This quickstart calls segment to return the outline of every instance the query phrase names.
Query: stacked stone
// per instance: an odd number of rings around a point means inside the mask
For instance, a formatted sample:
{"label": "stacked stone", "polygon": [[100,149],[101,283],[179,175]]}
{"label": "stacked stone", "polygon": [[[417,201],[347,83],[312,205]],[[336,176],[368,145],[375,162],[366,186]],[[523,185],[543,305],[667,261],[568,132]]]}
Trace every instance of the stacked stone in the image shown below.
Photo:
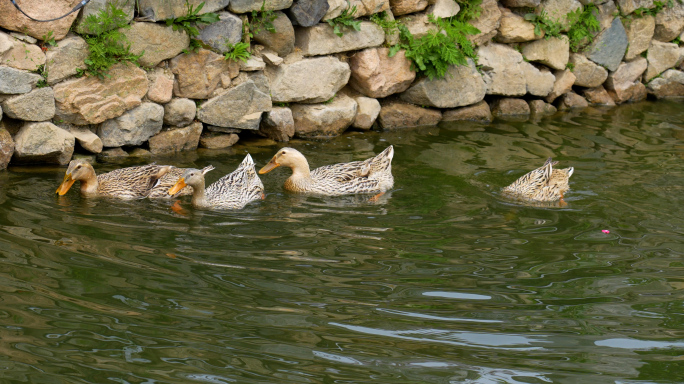
{"label": "stacked stone", "polygon": [[[191,37],[163,22],[187,14],[186,0],[138,0],[138,7],[124,1],[131,28],[123,30],[145,70],[130,64],[116,64],[105,78],[76,77],[88,54],[84,18],[105,8],[111,0],[92,0],[79,14],[49,23],[35,23],[17,12],[10,2],[0,2],[0,169],[11,163],[68,163],[77,144],[84,151],[105,156],[172,153],[201,147],[221,149],[234,144],[248,131],[282,142],[294,138],[321,138],[337,136],[348,129],[395,129],[458,120],[490,121],[495,117],[541,115],[592,104],[612,105],[655,97],[684,96],[683,48],[678,43],[684,39],[684,5],[675,0],[655,16],[634,17],[635,9],[655,7],[653,0],[483,0],[481,14],[470,22],[481,31],[470,39],[477,47],[478,63],[471,60],[464,66],[451,66],[443,79],[417,78],[402,50],[390,58],[388,46],[397,43],[397,35],[385,35],[380,26],[361,18],[359,30],[346,29],[340,38],[326,22],[355,6],[357,19],[383,11],[403,24],[418,38],[434,28],[427,17],[452,17],[461,10],[455,0],[205,0],[202,12],[217,12],[221,21],[200,27],[199,39],[205,48],[187,53]],[[594,2],[601,27],[592,44],[577,53],[571,53],[567,36],[549,38],[535,34],[535,27],[522,16],[533,8],[561,21],[568,29],[567,14]],[[252,37],[252,57],[246,62],[226,61],[223,56],[229,45],[242,41],[245,16],[261,9],[275,11],[274,32],[259,30]],[[45,4],[33,1],[20,5],[35,18],[51,18],[71,10],[80,0],[56,0]],[[58,45],[44,50],[39,40],[51,33]],[[45,78],[36,72],[43,65]],[[190,0],[195,8],[203,1]]]}

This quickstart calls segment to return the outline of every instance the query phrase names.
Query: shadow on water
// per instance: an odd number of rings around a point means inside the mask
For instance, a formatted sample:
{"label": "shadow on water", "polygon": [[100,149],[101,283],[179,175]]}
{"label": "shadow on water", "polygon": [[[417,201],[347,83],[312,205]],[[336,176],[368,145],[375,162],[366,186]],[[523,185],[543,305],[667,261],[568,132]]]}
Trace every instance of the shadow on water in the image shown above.
{"label": "shadow on water", "polygon": [[[268,196],[239,211],[203,211],[192,208],[185,197],[174,210],[174,201],[85,199],[74,190],[59,198],[54,193],[65,168],[14,168],[0,174],[0,319],[0,377],[6,382],[149,383],[153,382],[248,383],[419,382],[442,383],[618,383],[684,381],[683,280],[684,204],[684,112],[680,101],[625,105],[614,109],[587,109],[529,122],[464,123],[388,132],[351,133],[327,142],[294,141],[287,144],[304,152],[313,166],[364,159],[394,144],[395,189],[374,203],[365,196],[334,198],[286,193],[281,187],[290,170],[278,169],[262,177]],[[543,163],[548,156],[575,168],[565,208],[538,207],[500,199],[499,189]],[[262,167],[280,147],[249,141],[224,151],[201,151],[175,158],[175,166],[192,167],[215,166],[210,182],[233,170],[248,151]],[[97,171],[107,171],[141,161],[99,163]]]}

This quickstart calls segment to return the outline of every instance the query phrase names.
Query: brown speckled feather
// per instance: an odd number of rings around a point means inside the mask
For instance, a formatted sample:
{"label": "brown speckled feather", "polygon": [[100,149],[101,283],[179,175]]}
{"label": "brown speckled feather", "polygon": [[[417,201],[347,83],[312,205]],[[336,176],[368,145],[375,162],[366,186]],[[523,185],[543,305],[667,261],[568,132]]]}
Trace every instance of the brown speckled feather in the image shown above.
{"label": "brown speckled feather", "polygon": [[569,190],[569,179],[574,171],[573,167],[562,169],[555,169],[552,167],[558,163],[548,158],[544,165],[524,175],[508,186],[502,189],[502,195],[514,199],[544,202],[549,202],[558,200],[563,198],[563,194]]}

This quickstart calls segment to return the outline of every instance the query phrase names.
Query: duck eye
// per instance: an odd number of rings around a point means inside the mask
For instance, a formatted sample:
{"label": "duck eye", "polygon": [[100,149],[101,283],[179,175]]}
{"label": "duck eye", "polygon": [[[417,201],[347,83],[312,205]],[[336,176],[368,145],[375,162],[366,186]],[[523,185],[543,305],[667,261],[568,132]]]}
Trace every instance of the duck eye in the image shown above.
{"label": "duck eye", "polygon": [[81,165],[78,165],[76,168],[76,169],[80,169],[81,167]]}
{"label": "duck eye", "polygon": [[284,151],[282,151],[281,154],[282,155],[286,154],[286,152]]}

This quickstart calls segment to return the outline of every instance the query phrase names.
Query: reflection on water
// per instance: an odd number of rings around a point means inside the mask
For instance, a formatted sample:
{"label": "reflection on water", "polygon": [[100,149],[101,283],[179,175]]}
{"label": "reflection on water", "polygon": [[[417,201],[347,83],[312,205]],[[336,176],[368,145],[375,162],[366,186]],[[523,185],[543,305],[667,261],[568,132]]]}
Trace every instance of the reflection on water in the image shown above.
{"label": "reflection on water", "polygon": [[[1,382],[176,383],[331,383],[336,382],[449,383],[620,383],[684,381],[684,258],[684,162],[684,111],[680,102],[658,102],[566,113],[545,121],[499,122],[486,126],[471,123],[379,133],[352,133],[328,142],[290,142],[307,155],[312,166],[368,158],[393,143],[396,188],[376,203],[363,196],[332,198],[296,195],[281,190],[289,171],[281,170],[262,176],[268,197],[239,211],[219,212],[195,210],[183,199],[183,210],[172,209],[173,201],[122,201],[53,195],[65,169],[16,167],[0,174],[0,349]],[[527,206],[501,199],[498,190],[551,157],[575,169],[565,208]],[[180,166],[216,166],[214,178],[232,171],[248,151],[263,166],[278,148],[254,141],[229,150],[188,153],[174,162]],[[108,170],[131,164],[106,163],[97,169]]]}

